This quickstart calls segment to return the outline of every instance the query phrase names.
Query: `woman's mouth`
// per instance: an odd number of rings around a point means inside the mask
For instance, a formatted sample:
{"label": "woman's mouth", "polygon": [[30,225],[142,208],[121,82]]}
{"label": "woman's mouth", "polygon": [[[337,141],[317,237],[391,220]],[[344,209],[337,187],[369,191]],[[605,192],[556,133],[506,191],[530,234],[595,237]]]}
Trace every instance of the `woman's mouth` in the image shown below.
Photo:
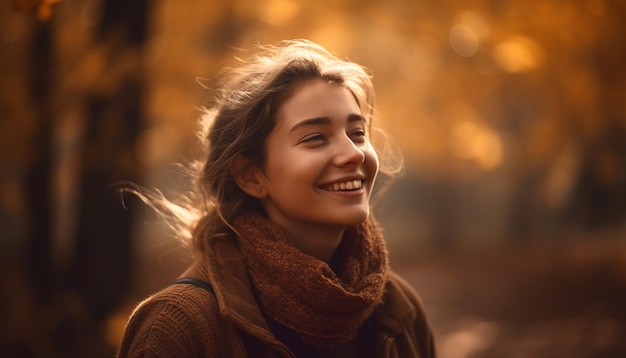
{"label": "woman's mouth", "polygon": [[361,189],[363,186],[363,180],[348,180],[350,181],[338,182],[323,186],[323,189],[329,191],[349,191]]}

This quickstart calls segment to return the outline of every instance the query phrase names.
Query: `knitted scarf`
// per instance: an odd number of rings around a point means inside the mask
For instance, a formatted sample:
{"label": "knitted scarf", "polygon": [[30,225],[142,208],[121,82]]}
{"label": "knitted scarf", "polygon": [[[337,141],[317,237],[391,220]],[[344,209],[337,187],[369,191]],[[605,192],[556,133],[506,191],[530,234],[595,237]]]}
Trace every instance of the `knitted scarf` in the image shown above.
{"label": "knitted scarf", "polygon": [[346,229],[342,242],[333,260],[334,271],[327,263],[299,251],[284,231],[260,214],[248,213],[233,220],[234,226],[241,236],[238,240],[243,259],[248,269],[263,311],[272,318],[292,330],[307,344],[320,348],[332,348],[345,343],[356,336],[360,327],[382,300],[387,270],[387,252],[378,226],[370,219],[354,227]]}

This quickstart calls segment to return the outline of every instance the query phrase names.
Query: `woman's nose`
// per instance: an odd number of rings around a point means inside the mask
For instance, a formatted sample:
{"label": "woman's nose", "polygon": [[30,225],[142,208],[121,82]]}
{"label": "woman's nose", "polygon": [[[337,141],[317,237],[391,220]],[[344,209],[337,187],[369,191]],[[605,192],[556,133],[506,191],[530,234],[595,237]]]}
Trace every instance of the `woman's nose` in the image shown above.
{"label": "woman's nose", "polygon": [[365,159],[365,151],[356,143],[348,136],[345,136],[340,139],[337,144],[337,150],[335,156],[335,165],[342,167],[352,165],[357,166],[361,165]]}

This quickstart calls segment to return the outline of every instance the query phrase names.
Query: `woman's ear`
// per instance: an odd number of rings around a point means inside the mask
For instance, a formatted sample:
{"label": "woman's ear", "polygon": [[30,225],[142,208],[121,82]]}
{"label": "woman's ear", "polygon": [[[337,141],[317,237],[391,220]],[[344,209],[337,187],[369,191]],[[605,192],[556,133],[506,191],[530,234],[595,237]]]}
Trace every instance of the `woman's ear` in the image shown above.
{"label": "woman's ear", "polygon": [[261,199],[267,196],[266,192],[258,178],[261,173],[262,169],[257,165],[252,164],[250,160],[242,155],[238,155],[230,162],[230,171],[232,176],[240,189],[246,193],[256,198]]}

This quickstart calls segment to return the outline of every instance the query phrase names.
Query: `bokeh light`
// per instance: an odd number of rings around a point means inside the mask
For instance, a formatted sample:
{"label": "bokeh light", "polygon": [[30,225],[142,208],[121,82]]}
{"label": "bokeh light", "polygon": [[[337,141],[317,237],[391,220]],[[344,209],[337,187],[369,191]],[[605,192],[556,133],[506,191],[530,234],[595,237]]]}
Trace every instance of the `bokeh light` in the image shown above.
{"label": "bokeh light", "polygon": [[392,265],[420,291],[431,318],[442,357],[505,357],[515,354],[535,357],[574,356],[623,357],[626,351],[622,337],[626,335],[626,147],[626,49],[622,39],[626,26],[626,3],[618,0],[386,1],[223,0],[219,1],[16,0],[0,4],[0,239],[6,300],[0,336],[16,356],[112,357],[128,313],[141,298],[171,282],[189,262],[188,252],[149,209],[114,191],[117,182],[127,180],[159,189],[172,198],[190,187],[179,166],[199,154],[195,136],[198,118],[216,83],[216,72],[257,44],[272,44],[284,39],[307,38],[367,67],[373,73],[379,122],[405,157],[405,171],[373,209],[384,228]]}

